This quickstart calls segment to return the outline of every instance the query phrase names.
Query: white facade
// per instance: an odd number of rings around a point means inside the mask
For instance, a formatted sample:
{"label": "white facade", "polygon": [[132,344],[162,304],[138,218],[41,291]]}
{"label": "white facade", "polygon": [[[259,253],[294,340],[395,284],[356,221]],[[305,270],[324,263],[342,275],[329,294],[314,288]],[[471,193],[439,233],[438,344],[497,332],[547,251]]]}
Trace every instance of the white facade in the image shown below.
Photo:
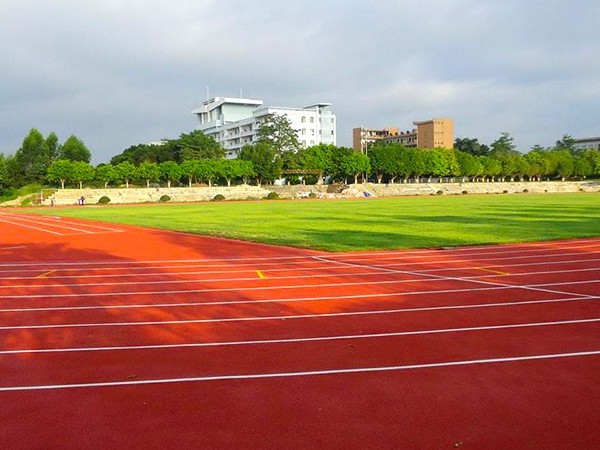
{"label": "white facade", "polygon": [[590,138],[586,138],[574,139],[575,143],[574,142],[573,148],[577,150],[596,149],[600,150],[600,137],[594,137]]}
{"label": "white facade", "polygon": [[203,103],[203,105],[191,112],[197,115],[200,122],[198,129],[211,136],[222,145],[228,158],[235,158],[244,146],[256,142],[256,134],[262,122],[269,116],[274,114],[287,116],[292,128],[297,132],[298,140],[302,146],[307,147],[322,143],[336,145],[336,118],[331,109],[331,103],[320,103],[303,108],[277,107],[266,107],[261,100],[216,97]]}

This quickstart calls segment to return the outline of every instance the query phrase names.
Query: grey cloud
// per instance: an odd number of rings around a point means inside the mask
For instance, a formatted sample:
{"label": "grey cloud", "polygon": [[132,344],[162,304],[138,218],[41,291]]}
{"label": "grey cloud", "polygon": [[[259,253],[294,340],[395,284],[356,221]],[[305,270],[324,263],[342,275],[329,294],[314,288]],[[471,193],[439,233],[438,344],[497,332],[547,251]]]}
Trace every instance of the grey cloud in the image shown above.
{"label": "grey cloud", "polygon": [[594,1],[579,1],[576,8],[568,0],[532,1],[437,0],[429,2],[332,0],[294,2],[223,0],[137,0],[128,2],[100,0],[66,0],[51,2],[5,0],[0,6],[0,57],[6,62],[0,74],[0,152],[13,153],[28,130],[35,126],[45,133],[56,131],[63,140],[74,132],[90,146],[96,162],[105,161],[128,146],[190,131],[196,125],[189,111],[205,98],[207,85],[213,95],[237,96],[242,87],[244,96],[261,98],[273,105],[304,106],[315,101],[332,101],[337,114],[339,145],[350,145],[351,128],[360,125],[412,127],[412,121],[437,116],[455,117],[456,135],[476,137],[489,143],[505,130],[512,134],[523,151],[535,144],[549,145],[563,134],[597,135],[600,131],[592,118],[600,105],[598,42],[593,35],[600,9]]}

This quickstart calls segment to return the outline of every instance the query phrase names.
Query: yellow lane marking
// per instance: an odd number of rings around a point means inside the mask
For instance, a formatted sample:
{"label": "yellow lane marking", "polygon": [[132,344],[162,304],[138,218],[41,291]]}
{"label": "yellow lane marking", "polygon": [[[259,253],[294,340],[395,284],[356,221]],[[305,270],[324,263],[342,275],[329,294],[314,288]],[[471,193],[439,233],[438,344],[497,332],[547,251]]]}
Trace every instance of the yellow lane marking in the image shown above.
{"label": "yellow lane marking", "polygon": [[498,271],[493,270],[484,268],[479,267],[481,268],[476,268],[474,269],[479,270],[493,273],[508,276],[506,275],[510,275],[509,273]]}
{"label": "yellow lane marking", "polygon": [[49,271],[36,277],[37,278],[44,278],[49,275],[56,272],[56,270],[53,270]]}
{"label": "yellow lane marking", "polygon": [[263,279],[268,278],[261,272],[263,271],[256,271],[259,278]]}

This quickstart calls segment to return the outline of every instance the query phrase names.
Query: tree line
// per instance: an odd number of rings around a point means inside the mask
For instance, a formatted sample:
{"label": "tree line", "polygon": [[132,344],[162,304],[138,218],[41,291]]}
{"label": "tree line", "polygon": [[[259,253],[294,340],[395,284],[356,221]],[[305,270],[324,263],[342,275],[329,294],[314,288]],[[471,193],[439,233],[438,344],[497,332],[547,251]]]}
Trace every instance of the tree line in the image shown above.
{"label": "tree line", "polygon": [[525,154],[518,152],[509,133],[504,133],[489,146],[480,144],[477,139],[468,138],[456,139],[453,149],[434,148],[428,149],[405,148],[400,144],[375,143],[365,155],[350,148],[321,144],[305,148],[299,145],[296,133],[285,116],[273,115],[262,123],[258,131],[256,143],[244,146],[236,159],[226,159],[224,150],[215,140],[200,131],[193,131],[159,143],[134,145],[113,157],[109,164],[90,165],[91,153],[80,139],[72,135],[61,145],[53,132],[46,138],[35,128],[26,136],[20,149],[12,156],[6,157],[0,153],[0,188],[18,187],[30,183],[52,183],[63,188],[68,185],[117,186],[138,183],[148,187],[156,183],[191,186],[195,183],[216,184],[255,183],[259,185],[284,177],[288,182],[312,184],[326,182],[370,181],[392,183],[400,181],[443,178],[477,181],[562,179],[600,176],[600,149],[575,150],[573,138],[566,135],[550,148],[535,147]]}

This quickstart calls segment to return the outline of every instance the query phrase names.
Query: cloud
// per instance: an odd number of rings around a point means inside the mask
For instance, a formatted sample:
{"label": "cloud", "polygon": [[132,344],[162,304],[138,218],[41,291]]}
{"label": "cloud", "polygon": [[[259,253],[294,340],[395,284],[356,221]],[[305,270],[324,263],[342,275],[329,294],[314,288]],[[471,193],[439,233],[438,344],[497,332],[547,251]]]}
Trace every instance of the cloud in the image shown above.
{"label": "cloud", "polygon": [[600,135],[595,117],[600,105],[600,90],[598,82],[600,42],[593,37],[600,6],[591,0],[574,3],[564,0],[531,1],[439,0],[426,2],[334,0],[297,2],[222,0],[136,0],[127,2],[99,0],[60,0],[49,2],[4,0],[0,5],[0,56],[5,63],[0,74],[0,152],[13,153],[30,128],[36,127],[46,134],[55,130],[63,141],[73,132],[91,148],[94,162],[106,161],[129,146],[190,131],[196,125],[190,111],[205,98],[207,85],[212,95],[244,96],[264,99],[267,104],[282,106],[303,106],[319,101],[333,102],[338,119],[339,145],[350,145],[351,128],[363,125],[412,127],[412,121],[444,116],[455,118],[456,134],[490,142],[507,130],[523,151],[535,144],[550,145],[565,132],[577,136]]}

